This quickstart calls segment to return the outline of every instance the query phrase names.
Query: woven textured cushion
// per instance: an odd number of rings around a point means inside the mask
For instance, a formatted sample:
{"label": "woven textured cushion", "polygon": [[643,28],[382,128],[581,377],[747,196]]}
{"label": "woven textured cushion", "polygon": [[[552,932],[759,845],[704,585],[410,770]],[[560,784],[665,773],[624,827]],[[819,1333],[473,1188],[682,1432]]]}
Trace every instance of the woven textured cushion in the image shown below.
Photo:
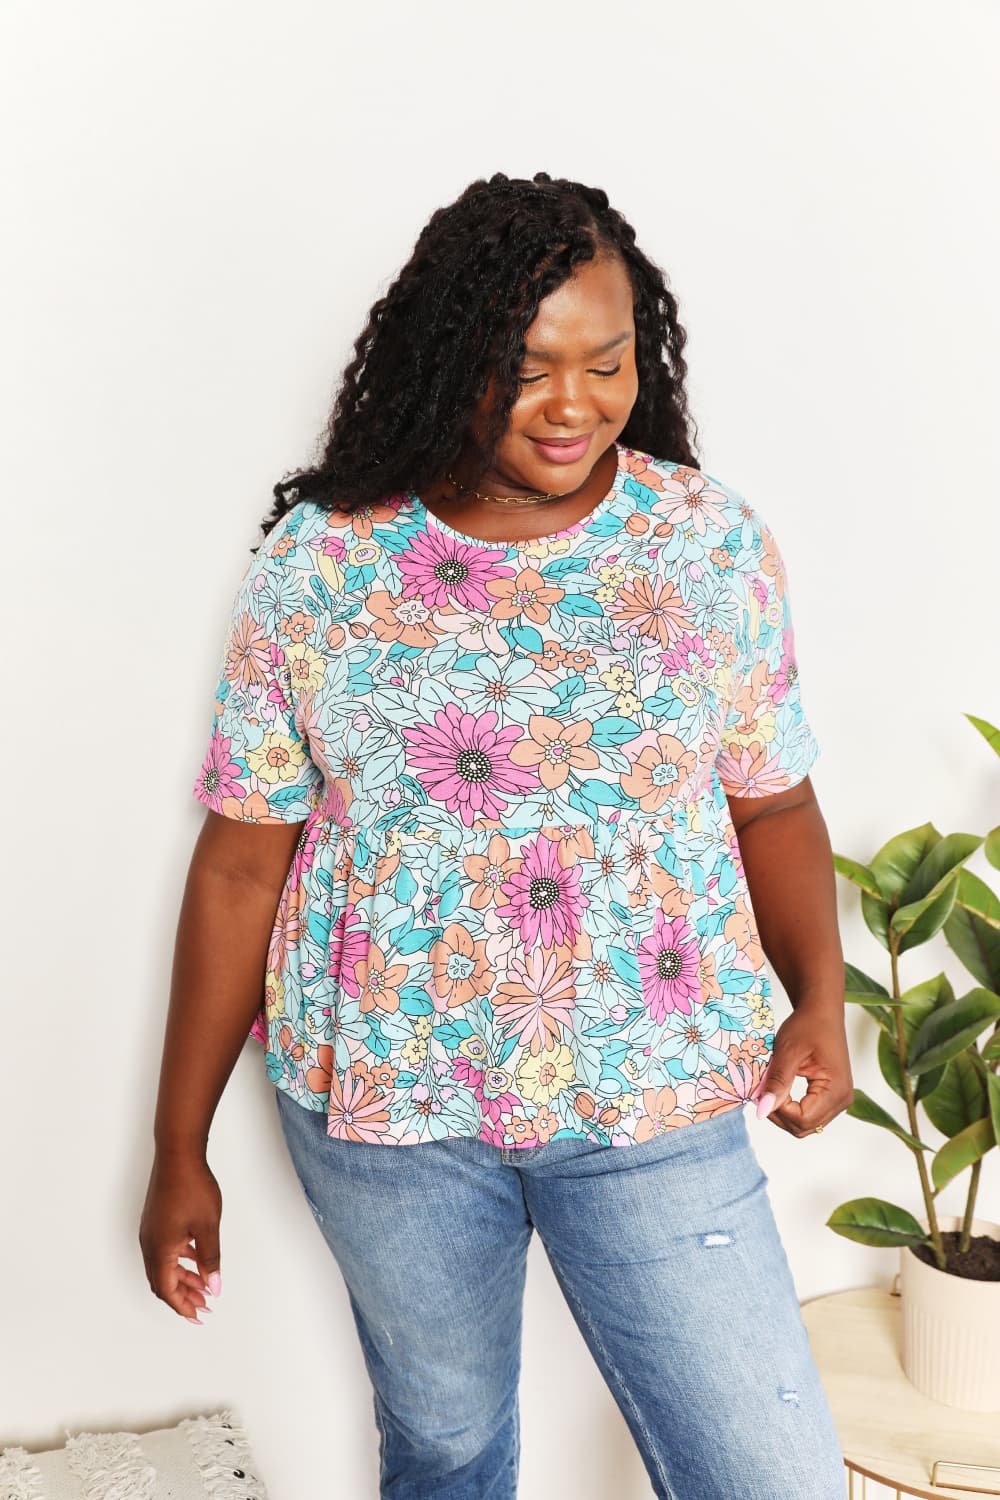
{"label": "woven textured cushion", "polygon": [[0,1452],[0,1500],[267,1500],[266,1490],[256,1471],[245,1433],[232,1411],[184,1419],[174,1427],[141,1434],[128,1432],[68,1434],[64,1449],[29,1454],[23,1447],[8,1447]]}

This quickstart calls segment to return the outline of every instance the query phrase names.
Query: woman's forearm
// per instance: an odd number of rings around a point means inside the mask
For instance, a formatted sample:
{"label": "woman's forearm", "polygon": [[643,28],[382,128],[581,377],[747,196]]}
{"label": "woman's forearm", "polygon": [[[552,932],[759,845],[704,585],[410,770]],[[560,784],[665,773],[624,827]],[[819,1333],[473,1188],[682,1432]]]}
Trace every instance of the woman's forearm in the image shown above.
{"label": "woman's forearm", "polygon": [[761,942],[768,960],[795,1008],[805,1003],[842,1011],[844,1002],[843,956],[838,926],[834,868],[830,841],[823,816],[814,797],[803,802],[767,811],[743,824],[737,835]]}
{"label": "woman's forearm", "polygon": [[154,1128],[156,1151],[162,1156],[204,1154],[214,1113],[256,1014],[262,1004],[266,957],[279,895],[271,887],[194,856],[188,875],[178,922]]}

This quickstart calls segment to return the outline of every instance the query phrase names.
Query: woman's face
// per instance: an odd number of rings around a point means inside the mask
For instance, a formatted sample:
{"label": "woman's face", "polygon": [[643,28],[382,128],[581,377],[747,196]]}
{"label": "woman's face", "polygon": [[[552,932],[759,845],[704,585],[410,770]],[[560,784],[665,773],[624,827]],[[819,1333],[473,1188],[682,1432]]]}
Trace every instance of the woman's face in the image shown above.
{"label": "woman's face", "polygon": [[[525,338],[526,355],[520,372],[521,388],[506,431],[497,446],[494,461],[481,483],[486,490],[504,485],[503,493],[570,493],[584,484],[599,458],[623,431],[638,394],[632,292],[626,266],[617,256],[603,256],[580,266],[571,277],[542,301]],[[472,427],[475,435],[494,395],[492,379]]]}

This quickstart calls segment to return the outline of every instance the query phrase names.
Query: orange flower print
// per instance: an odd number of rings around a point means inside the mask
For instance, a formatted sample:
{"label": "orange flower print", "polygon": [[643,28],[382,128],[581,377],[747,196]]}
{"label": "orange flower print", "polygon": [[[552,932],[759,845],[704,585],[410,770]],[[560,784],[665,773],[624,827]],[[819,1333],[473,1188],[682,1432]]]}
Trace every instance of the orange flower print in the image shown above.
{"label": "orange flower print", "polygon": [[788,773],[781,767],[779,756],[769,757],[767,748],[761,741],[752,741],[749,745],[727,746],[720,754],[716,763],[721,784],[730,795],[747,796],[763,796],[785,789],[789,783]]}
{"label": "orange flower print", "polygon": [[407,965],[399,964],[386,968],[385,957],[379,945],[372,942],[365,957],[354,964],[355,976],[361,991],[359,1004],[362,1012],[369,1012],[376,1009],[392,1012],[397,1012],[399,1005],[398,987],[405,982],[408,971]]}
{"label": "orange flower print", "polygon": [[516,742],[509,751],[511,760],[518,765],[537,768],[540,782],[546,789],[553,789],[565,784],[570,769],[592,769],[600,766],[599,756],[586,744],[593,732],[593,724],[587,721],[572,724],[542,715],[531,714],[528,720],[529,737]]}
{"label": "orange flower print", "polygon": [[509,842],[499,833],[491,835],[486,856],[472,855],[464,857],[463,866],[466,874],[476,883],[470,894],[470,905],[477,910],[496,904],[504,881],[518,866],[518,861],[511,858]]}
{"label": "orange flower print", "polygon": [[657,812],[670,799],[677,796],[697,763],[696,754],[685,749],[682,742],[672,735],[657,735],[656,745],[648,745],[640,751],[630,772],[621,775],[620,783],[626,794],[637,799],[642,810],[648,812]]}
{"label": "orange flower print", "polygon": [[624,468],[635,480],[649,489],[656,491],[662,490],[664,481],[660,472],[648,463],[647,457],[637,452],[627,452],[624,461]]}
{"label": "orange flower print", "polygon": [[527,568],[520,571],[515,579],[507,578],[495,578],[486,582],[486,590],[496,601],[491,610],[492,617],[499,619],[510,620],[523,616],[536,624],[547,624],[549,617],[550,606],[563,598],[565,591],[546,582],[536,570]]}
{"label": "orange flower print", "polygon": [[432,612],[421,599],[413,597],[393,597],[383,590],[372,590],[367,599],[368,608],[373,617],[373,632],[379,640],[411,646],[429,648],[435,644],[437,637],[432,625],[433,621]]}
{"label": "orange flower print", "polygon": [[690,1124],[690,1117],[678,1109],[676,1091],[668,1085],[658,1089],[648,1088],[642,1090],[642,1104],[644,1112],[637,1121],[635,1129],[635,1141],[646,1141],[667,1131]]}
{"label": "orange flower print", "polygon": [[446,927],[441,938],[432,946],[430,955],[433,968],[431,992],[435,1010],[443,1010],[460,1006],[488,992],[494,979],[486,958],[484,941],[475,941],[466,928],[459,923],[453,923]]}
{"label": "orange flower print", "polygon": [[389,1116],[385,1104],[385,1095],[371,1088],[348,1072],[341,1078],[337,1071],[331,1072],[327,1132],[331,1137],[358,1142],[376,1143],[389,1127]]}
{"label": "orange flower print", "polygon": [[637,575],[632,583],[619,589],[614,602],[608,606],[608,612],[615,619],[636,625],[643,636],[656,640],[664,647],[679,639],[691,626],[683,599],[673,582]]}
{"label": "orange flower print", "polygon": [[247,693],[257,693],[269,683],[271,674],[271,655],[270,638],[263,625],[245,610],[234,624],[228,639],[225,667],[225,677],[238,689]]}
{"label": "orange flower print", "polygon": [[570,1028],[576,993],[572,965],[568,962],[559,960],[553,951],[537,951],[516,959],[509,967],[510,981],[499,985],[493,1004],[497,1022],[506,1034],[515,1033],[521,1046],[527,1045],[532,1055],[556,1045],[563,1027]]}
{"label": "orange flower print", "polygon": [[296,610],[289,616],[282,619],[280,623],[280,631],[287,636],[300,645],[312,632],[317,621],[314,616],[301,610]]}
{"label": "orange flower print", "polygon": [[330,511],[325,525],[332,530],[336,529],[349,528],[358,540],[366,541],[372,537],[373,527],[394,521],[398,513],[398,507],[393,505],[370,503],[360,506],[351,512]]}

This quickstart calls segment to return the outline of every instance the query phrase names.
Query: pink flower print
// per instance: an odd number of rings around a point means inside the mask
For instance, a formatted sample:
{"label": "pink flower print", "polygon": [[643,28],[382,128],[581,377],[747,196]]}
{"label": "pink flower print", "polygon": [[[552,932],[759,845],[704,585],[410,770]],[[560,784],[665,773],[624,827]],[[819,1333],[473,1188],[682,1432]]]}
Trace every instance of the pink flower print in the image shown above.
{"label": "pink flower print", "polygon": [[740,796],[761,796],[784,790],[788,785],[788,773],[781,768],[779,756],[769,757],[765,745],[756,740],[742,746],[732,744],[725,747],[717,757],[716,766],[721,785],[729,794]]}
{"label": "pink flower print", "polygon": [[[451,1077],[470,1089],[485,1118],[494,1128],[499,1127],[504,1114],[510,1115],[512,1110],[521,1106],[522,1101],[509,1091],[491,1093],[487,1091],[487,1074],[496,1071],[500,1079],[504,1076],[501,1070],[489,1070],[487,1066],[479,1067],[467,1057],[459,1055],[454,1058]],[[480,1131],[480,1139],[493,1139],[492,1134]],[[496,1144],[503,1144],[501,1127]]]}
{"label": "pink flower print", "polygon": [[512,763],[509,752],[523,731],[515,724],[497,730],[498,715],[490,710],[478,716],[464,711],[457,703],[451,703],[434,713],[434,722],[402,727],[402,732],[409,744],[407,759],[429,795],[459,813],[463,823],[470,828],[478,815],[496,820],[511,798],[521,796],[538,787],[536,778]]}
{"label": "pink flower print", "polygon": [[717,530],[725,530],[727,525],[724,513],[718,506],[726,504],[726,495],[714,488],[704,474],[689,468],[678,469],[663,481],[664,499],[656,501],[652,508],[654,512],[672,524],[692,528],[700,535],[704,535],[709,526]]}
{"label": "pink flower print", "polygon": [[669,1013],[678,1010],[687,1015],[692,1013],[693,1003],[700,995],[699,965],[700,953],[696,934],[684,917],[668,918],[658,910],[653,932],[644,937],[639,944],[637,956],[643,995],[651,1016],[655,1022],[663,1022]]}
{"label": "pink flower print", "polygon": [[504,881],[503,892],[509,898],[505,905],[497,907],[497,916],[514,922],[526,947],[539,943],[546,948],[571,943],[581,930],[581,912],[590,905],[589,898],[579,889],[580,871],[578,866],[564,868],[559,864],[557,843],[539,835],[528,847],[518,869]]}
{"label": "pink flower print", "polygon": [[394,559],[408,587],[403,592],[418,593],[429,608],[448,609],[457,605],[463,609],[488,610],[492,601],[485,589],[488,580],[512,575],[512,570],[503,566],[506,551],[471,547],[444,533],[427,528],[411,541],[408,548]]}
{"label": "pink flower print", "polygon": [[344,991],[355,999],[361,994],[361,986],[357,977],[357,968],[365,965],[370,945],[370,932],[360,924],[360,916],[354,903],[348,903],[339,914],[329,936],[329,975],[337,979]]}
{"label": "pink flower print", "polygon": [[214,812],[221,813],[224,799],[240,799],[241,795],[239,778],[242,773],[240,765],[233,760],[231,749],[231,737],[220,733],[217,726],[211,735],[206,754],[199,775],[198,782],[202,797]]}
{"label": "pink flower print", "polygon": [[331,1073],[327,1133],[334,1138],[358,1142],[377,1143],[389,1127],[389,1116],[386,1107],[386,1095],[349,1072],[342,1076],[334,1068]]}
{"label": "pink flower print", "polygon": [[718,1069],[713,1069],[698,1078],[694,1114],[697,1119],[703,1119],[736,1107],[752,1099],[762,1081],[767,1059],[749,1061],[738,1056],[729,1058],[724,1072]]}
{"label": "pink flower print", "polygon": [[559,1040],[561,1026],[570,1029],[575,1001],[575,983],[571,964],[558,958],[556,953],[534,953],[516,959],[509,969],[510,981],[499,985],[493,1003],[496,1020],[505,1032],[517,1034],[519,1045],[528,1045],[531,1055],[538,1055],[542,1048],[552,1050]]}
{"label": "pink flower print", "polygon": [[783,633],[781,658],[778,670],[768,689],[769,696],[775,704],[781,703],[795,683],[798,675],[798,670],[794,655],[794,648],[791,629]]}
{"label": "pink flower print", "polygon": [[713,661],[703,639],[700,635],[684,633],[670,650],[657,653],[667,675],[671,677],[686,674],[705,684],[711,680]]}

